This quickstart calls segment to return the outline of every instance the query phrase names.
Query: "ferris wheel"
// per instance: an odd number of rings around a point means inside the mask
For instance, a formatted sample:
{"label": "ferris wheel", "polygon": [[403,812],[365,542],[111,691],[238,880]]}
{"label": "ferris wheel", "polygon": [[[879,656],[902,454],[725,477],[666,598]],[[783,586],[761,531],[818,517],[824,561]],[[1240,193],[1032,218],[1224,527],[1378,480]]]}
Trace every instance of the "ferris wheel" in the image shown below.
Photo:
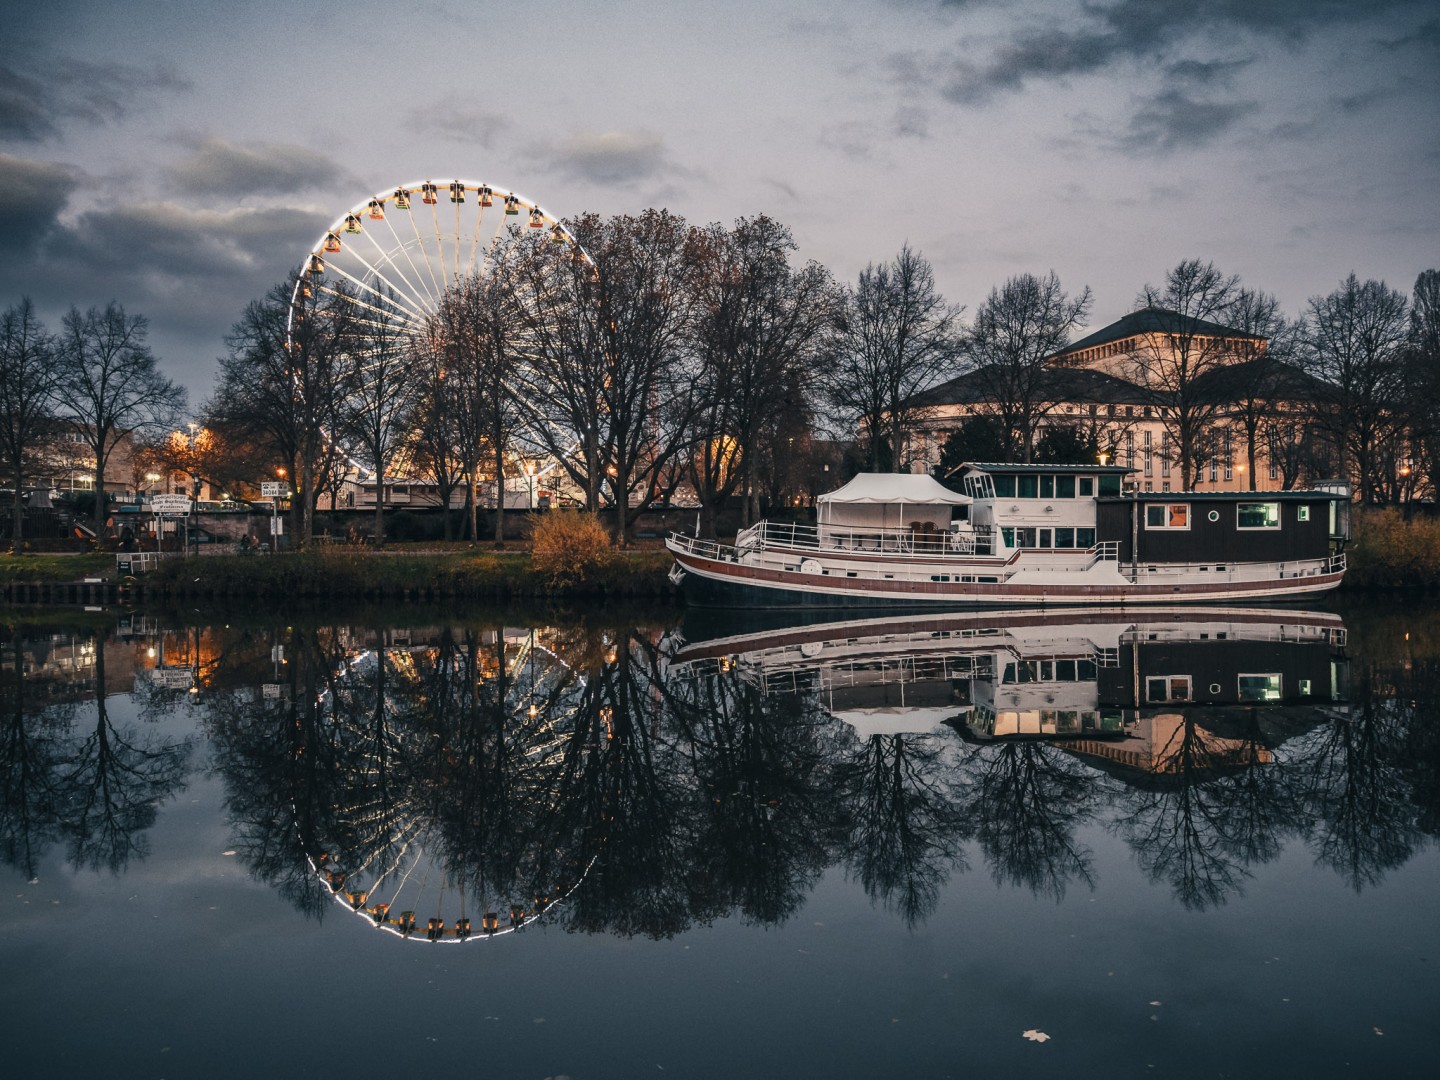
{"label": "ferris wheel", "polygon": [[347,304],[361,321],[381,314],[413,332],[422,332],[448,292],[467,276],[490,273],[509,229],[535,230],[555,245],[566,247],[575,258],[589,259],[567,228],[532,200],[514,191],[466,179],[412,181],[367,197],[336,218],[315,243],[304,260],[293,292],[289,329],[293,334],[295,313],[302,297],[311,289]]}

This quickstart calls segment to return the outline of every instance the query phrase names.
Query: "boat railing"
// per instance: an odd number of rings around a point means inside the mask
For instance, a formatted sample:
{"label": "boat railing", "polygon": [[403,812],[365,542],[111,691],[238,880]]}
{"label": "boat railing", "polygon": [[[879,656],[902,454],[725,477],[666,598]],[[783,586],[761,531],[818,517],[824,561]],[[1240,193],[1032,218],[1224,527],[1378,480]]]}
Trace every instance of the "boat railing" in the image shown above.
{"label": "boat railing", "polygon": [[758,547],[779,547],[804,550],[866,554],[988,555],[994,554],[993,534],[989,531],[969,531],[929,529],[914,527],[899,529],[829,524],[822,526],[784,522],[763,521],[737,535],[737,546],[743,551]]}
{"label": "boat railing", "polygon": [[1090,549],[1094,556],[1092,564],[1108,561],[1119,563],[1119,541],[1099,541],[1094,547]]}
{"label": "boat railing", "polygon": [[737,553],[735,546],[710,539],[700,538],[673,531],[668,538],[672,544],[685,552],[699,557],[722,561],[736,561]]}

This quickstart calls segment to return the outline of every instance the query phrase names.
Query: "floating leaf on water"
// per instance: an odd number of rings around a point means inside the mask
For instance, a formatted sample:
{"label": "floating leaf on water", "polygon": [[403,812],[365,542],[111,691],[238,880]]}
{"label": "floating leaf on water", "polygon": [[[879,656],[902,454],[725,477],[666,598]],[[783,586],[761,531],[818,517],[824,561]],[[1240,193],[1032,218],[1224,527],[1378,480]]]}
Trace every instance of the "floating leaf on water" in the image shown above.
{"label": "floating leaf on water", "polygon": [[1036,1029],[1028,1029],[1021,1034],[1023,1038],[1039,1043],[1043,1043],[1050,1040],[1051,1036],[1043,1032]]}

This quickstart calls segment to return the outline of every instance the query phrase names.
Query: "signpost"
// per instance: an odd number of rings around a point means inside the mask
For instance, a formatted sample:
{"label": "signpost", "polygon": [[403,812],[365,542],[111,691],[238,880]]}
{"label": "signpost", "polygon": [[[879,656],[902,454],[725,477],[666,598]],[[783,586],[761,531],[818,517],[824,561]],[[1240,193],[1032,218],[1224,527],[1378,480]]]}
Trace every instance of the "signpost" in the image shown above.
{"label": "signpost", "polygon": [[278,550],[278,537],[280,533],[280,525],[278,517],[278,505],[280,500],[290,498],[290,492],[287,482],[265,481],[260,484],[262,498],[268,498],[272,500],[271,549],[273,553]]}

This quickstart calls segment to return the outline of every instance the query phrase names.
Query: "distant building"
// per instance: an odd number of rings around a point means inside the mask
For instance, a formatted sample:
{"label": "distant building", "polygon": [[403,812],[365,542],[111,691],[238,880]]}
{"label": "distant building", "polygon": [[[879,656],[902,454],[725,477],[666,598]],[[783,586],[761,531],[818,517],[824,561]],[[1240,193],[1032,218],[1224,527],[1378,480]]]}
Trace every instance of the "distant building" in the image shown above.
{"label": "distant building", "polygon": [[[1293,366],[1269,358],[1267,339],[1210,322],[1187,318],[1163,309],[1147,308],[1129,314],[1050,356],[1031,386],[1039,436],[1048,428],[1067,427],[1094,438],[1112,461],[1136,469],[1134,481],[1144,491],[1180,490],[1181,482],[1172,411],[1176,391],[1167,379],[1186,357],[1197,372],[1184,392],[1214,411],[1198,460],[1197,489],[1223,491],[1272,490],[1294,485],[1307,471],[1312,436],[1304,419],[1320,384]],[[937,467],[946,438],[969,420],[998,415],[997,386],[1006,385],[999,368],[980,368],[925,391],[910,400],[919,412],[905,459],[916,472]],[[1255,476],[1249,475],[1248,450],[1252,436],[1256,442]]]}

